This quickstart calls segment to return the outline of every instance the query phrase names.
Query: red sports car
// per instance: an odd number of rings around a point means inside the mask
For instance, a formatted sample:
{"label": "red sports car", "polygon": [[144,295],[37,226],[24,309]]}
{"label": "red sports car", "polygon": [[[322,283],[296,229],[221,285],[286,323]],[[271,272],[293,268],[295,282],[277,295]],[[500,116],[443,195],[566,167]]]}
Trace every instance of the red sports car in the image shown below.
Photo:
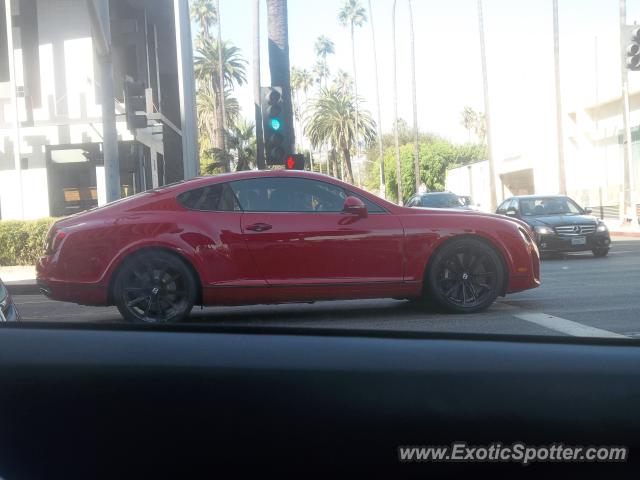
{"label": "red sports car", "polygon": [[125,319],[137,322],[170,322],[186,318],[194,305],[236,305],[364,298],[429,298],[452,312],[476,312],[490,306],[498,296],[539,286],[539,253],[527,224],[495,215],[459,210],[403,208],[329,176],[306,172],[277,170],[241,172],[194,179],[152,190],[58,221],[48,233],[45,255],[37,263],[37,278],[42,291],[52,299],[91,305],[116,305]]}

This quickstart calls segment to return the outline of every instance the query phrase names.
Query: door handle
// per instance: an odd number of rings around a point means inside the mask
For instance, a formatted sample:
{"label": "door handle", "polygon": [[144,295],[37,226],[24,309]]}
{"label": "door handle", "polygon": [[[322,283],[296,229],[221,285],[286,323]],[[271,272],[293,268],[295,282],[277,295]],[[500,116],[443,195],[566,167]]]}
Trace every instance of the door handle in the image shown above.
{"label": "door handle", "polygon": [[248,230],[257,232],[261,232],[269,230],[272,228],[272,225],[265,223],[256,223],[246,226],[245,229]]}

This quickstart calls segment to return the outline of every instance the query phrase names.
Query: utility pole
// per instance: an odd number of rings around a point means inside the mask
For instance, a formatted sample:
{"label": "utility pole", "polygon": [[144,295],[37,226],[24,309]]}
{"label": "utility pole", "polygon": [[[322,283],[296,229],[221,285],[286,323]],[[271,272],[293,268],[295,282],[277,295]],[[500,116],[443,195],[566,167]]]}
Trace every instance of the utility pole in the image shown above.
{"label": "utility pole", "polygon": [[495,211],[497,207],[496,189],[495,180],[495,170],[492,152],[492,140],[490,124],[490,110],[489,99],[488,78],[486,60],[486,56],[484,32],[483,15],[482,0],[477,1],[481,58],[483,82],[484,103],[486,128],[487,151],[489,166],[489,171],[490,205],[491,211]]}
{"label": "utility pole", "polygon": [[254,101],[255,123],[256,145],[256,160],[257,170],[266,169],[264,153],[264,144],[262,124],[261,99],[260,94],[261,80],[260,76],[261,72],[260,61],[260,0],[254,0],[253,11],[253,84]]}
{"label": "utility pole", "polygon": [[629,113],[628,82],[628,75],[626,53],[628,39],[625,39],[626,25],[626,0],[619,0],[620,47],[621,63],[621,83],[623,106],[623,124],[624,128],[623,139],[623,156],[624,160],[623,175],[623,200],[621,205],[622,209],[620,213],[621,220],[631,217],[632,223],[636,218],[636,210],[632,193],[631,184],[631,174],[632,170],[631,166],[632,158],[631,137]]}
{"label": "utility pole", "polygon": [[554,46],[554,61],[555,83],[556,116],[557,130],[558,175],[559,175],[559,192],[562,196],[567,194],[564,152],[563,122],[562,111],[561,93],[560,72],[559,43],[559,30],[558,7],[558,0],[553,0],[553,24]]}

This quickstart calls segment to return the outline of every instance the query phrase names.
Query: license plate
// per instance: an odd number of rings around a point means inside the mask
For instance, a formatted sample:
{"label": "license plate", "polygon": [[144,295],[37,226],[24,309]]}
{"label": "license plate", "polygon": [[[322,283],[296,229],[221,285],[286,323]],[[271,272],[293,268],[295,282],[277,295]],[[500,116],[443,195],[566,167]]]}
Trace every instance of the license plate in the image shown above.
{"label": "license plate", "polygon": [[580,237],[576,237],[571,239],[571,244],[574,245],[585,245],[586,243],[586,237],[582,236]]}

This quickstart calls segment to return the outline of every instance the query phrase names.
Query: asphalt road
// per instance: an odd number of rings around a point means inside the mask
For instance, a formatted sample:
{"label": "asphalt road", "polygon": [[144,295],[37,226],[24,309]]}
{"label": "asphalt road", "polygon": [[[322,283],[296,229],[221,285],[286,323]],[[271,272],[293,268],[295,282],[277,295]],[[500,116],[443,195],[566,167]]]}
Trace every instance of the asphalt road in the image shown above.
{"label": "asphalt road", "polygon": [[[270,306],[194,308],[192,322],[222,325],[282,326],[377,329],[443,332],[537,335],[563,335],[605,337],[640,337],[640,241],[635,239],[623,239],[614,242],[608,258],[594,258],[590,253],[569,255],[542,261],[542,287],[499,299],[487,312],[469,315],[446,314],[409,302],[388,299],[326,302]],[[122,320],[114,307],[86,307],[66,303],[50,301],[39,295],[25,295],[14,297],[25,321],[110,322]]]}

